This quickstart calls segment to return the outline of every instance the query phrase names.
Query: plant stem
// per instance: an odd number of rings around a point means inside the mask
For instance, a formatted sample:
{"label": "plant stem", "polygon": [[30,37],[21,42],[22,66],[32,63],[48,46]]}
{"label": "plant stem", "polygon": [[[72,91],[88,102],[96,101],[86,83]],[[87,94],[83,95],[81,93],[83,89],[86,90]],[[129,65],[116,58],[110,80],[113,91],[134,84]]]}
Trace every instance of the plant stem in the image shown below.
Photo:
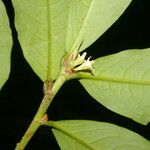
{"label": "plant stem", "polygon": [[57,77],[57,78],[53,85],[52,86],[52,82],[48,82],[48,83],[43,99],[35,116],[29,127],[24,135],[21,140],[20,143],[18,143],[15,149],[16,150],[23,150],[26,146],[38,128],[39,128],[43,121],[42,120],[42,119],[46,112],[54,97],[57,93],[58,91],[64,83],[66,80],[66,76],[67,75],[59,73],[61,74]]}

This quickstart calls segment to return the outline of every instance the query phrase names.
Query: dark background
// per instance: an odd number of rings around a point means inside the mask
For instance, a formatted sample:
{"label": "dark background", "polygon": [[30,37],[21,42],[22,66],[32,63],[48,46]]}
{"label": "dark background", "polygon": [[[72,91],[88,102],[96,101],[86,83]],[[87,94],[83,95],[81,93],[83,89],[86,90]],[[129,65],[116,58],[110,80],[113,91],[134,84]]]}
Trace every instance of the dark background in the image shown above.
{"label": "dark background", "polygon": [[[21,138],[27,128],[33,117],[41,101],[43,95],[42,90],[42,82],[34,72],[24,58],[22,51],[17,38],[17,34],[16,30],[14,26],[14,14],[12,5],[10,0],[3,0],[6,6],[10,21],[10,25],[12,30],[14,44],[13,45],[11,59],[11,71],[10,76],[8,80],[0,92],[0,150],[13,150],[16,144]],[[132,120],[115,113],[109,110],[95,101],[83,88],[78,81],[72,80],[65,84],[58,93],[48,110],[49,119],[53,120],[74,119],[87,119],[101,121],[110,122],[129,129],[141,135],[150,140],[150,123],[146,126],[137,123]],[[91,54],[93,59],[98,57],[103,56],[114,53],[119,52],[125,49],[145,48],[150,47],[150,16],[148,0],[133,0],[131,4],[126,11],[112,27],[104,34],[91,46],[86,50],[90,56]],[[47,149],[56,150],[60,150],[50,129],[46,127],[41,127],[36,133],[28,145],[26,150],[49,150]]]}

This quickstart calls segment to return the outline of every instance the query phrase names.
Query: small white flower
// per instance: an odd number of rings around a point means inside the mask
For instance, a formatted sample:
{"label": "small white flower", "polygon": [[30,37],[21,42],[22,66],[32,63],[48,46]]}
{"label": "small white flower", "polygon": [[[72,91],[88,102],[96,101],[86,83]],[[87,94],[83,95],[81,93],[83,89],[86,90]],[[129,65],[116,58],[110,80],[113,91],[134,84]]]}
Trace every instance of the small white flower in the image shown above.
{"label": "small white flower", "polygon": [[87,54],[85,51],[82,55],[78,54],[78,57],[73,61],[71,67],[72,65],[72,69],[73,68],[77,66],[80,65],[86,61],[85,58]]}
{"label": "small white flower", "polygon": [[78,55],[75,59],[74,61],[73,59],[69,66],[70,69],[76,72],[83,71],[93,71],[94,70],[92,66],[94,63],[94,61],[90,61],[90,57],[91,58],[90,56],[87,60],[85,58],[87,54],[85,51],[82,55],[78,54]]}
{"label": "small white flower", "polygon": [[91,58],[90,56],[87,60],[85,60],[86,52],[84,55],[84,52],[82,56],[79,56],[83,58],[82,59],[84,58],[84,62],[83,60],[81,64],[80,62],[80,65],[77,67],[73,68],[73,70],[77,72],[78,71],[86,70],[93,71],[94,70],[92,66],[94,63],[94,61],[90,61],[90,57]]}

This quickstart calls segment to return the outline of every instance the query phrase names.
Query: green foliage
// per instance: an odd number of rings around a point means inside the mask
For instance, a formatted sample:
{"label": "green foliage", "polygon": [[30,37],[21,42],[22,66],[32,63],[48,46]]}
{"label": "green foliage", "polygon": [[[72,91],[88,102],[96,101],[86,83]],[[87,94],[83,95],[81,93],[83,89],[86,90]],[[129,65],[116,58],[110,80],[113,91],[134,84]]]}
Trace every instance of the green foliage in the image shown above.
{"label": "green foliage", "polygon": [[81,77],[87,79],[82,79],[81,82],[88,92],[98,101],[110,109],[116,112],[133,119],[138,122],[143,124],[147,124],[150,120],[150,100],[149,102],[150,94],[150,66],[147,64],[150,64],[150,49],[146,49],[144,50],[130,50],[121,52],[117,54],[112,55],[100,58],[96,60],[94,65],[95,71],[92,73],[95,75],[83,74],[81,72]]}
{"label": "green foliage", "polygon": [[[78,53],[85,49],[91,44],[100,36],[115,22],[128,6],[131,0],[12,0],[15,13],[15,23],[18,33],[19,40],[25,57],[37,75],[45,82],[45,91],[43,100],[37,113],[21,142],[17,145],[16,150],[24,148],[40,125],[46,125],[52,127],[52,130],[62,150],[72,149],[73,150],[85,150],[89,149],[116,150],[150,150],[150,142],[134,132],[128,130],[111,124],[93,121],[60,121],[56,122],[48,120],[45,114],[53,98],[65,81],[74,78],[81,78],[80,81],[87,91],[99,102],[115,112],[133,119],[139,123],[146,124],[150,121],[150,103],[149,99],[150,95],[150,68],[148,64],[150,63],[150,49],[141,50],[131,50],[120,52],[120,53],[96,59],[93,70],[93,61],[85,60],[86,53],[80,56]],[[0,70],[0,88],[8,78],[10,68],[10,53],[12,42],[8,19],[3,3],[0,1]],[[52,80],[46,82],[46,80]]]}
{"label": "green foliage", "polygon": [[8,18],[6,12],[5,8],[1,0],[0,3],[0,89],[4,83],[5,83],[8,78],[10,70],[10,58],[12,43],[11,31],[10,31]]}
{"label": "green foliage", "polygon": [[145,139],[139,135],[133,132],[121,127],[107,123],[98,122],[94,121],[75,120],[73,121],[65,121],[49,122],[45,124],[53,128],[53,132],[62,150],[69,150],[67,149],[76,150],[126,150],[149,150],[150,148],[150,142]]}
{"label": "green foliage", "polygon": [[115,22],[132,0],[77,0],[37,0],[39,1],[31,0],[12,0],[14,6],[15,14],[15,22],[18,33],[19,38],[25,57],[31,66],[40,78],[44,81],[48,79],[55,79],[60,69],[60,62],[63,56],[67,51],[71,51],[75,50],[77,45],[84,41],[81,48],[82,50],[88,46],[93,42]]}

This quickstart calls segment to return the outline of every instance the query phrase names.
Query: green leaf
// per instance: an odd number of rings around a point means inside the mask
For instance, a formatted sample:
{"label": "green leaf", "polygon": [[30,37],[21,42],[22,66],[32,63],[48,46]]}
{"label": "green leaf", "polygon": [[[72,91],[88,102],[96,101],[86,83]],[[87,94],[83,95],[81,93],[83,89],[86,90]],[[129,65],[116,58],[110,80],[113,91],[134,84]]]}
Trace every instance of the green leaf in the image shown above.
{"label": "green leaf", "polygon": [[61,150],[150,150],[150,142],[139,135],[131,131],[121,127],[112,124],[93,121],[75,120],[73,121],[62,121],[54,122],[49,121],[49,122],[45,124],[51,127],[60,147],[61,147]]}
{"label": "green leaf", "polygon": [[10,58],[12,43],[11,30],[10,30],[8,17],[4,6],[3,2],[0,0],[0,89],[4,83],[5,83],[8,78],[10,70]]}
{"label": "green leaf", "polygon": [[[81,0],[75,0],[75,1],[71,7],[70,8],[71,12],[69,15],[69,19],[68,21],[69,25],[67,37],[67,49],[69,49],[74,50],[77,46],[83,39],[83,43],[80,49],[80,51],[84,50],[86,48],[90,45],[108,29],[121,15],[130,3],[133,0]],[[88,9],[86,15],[82,15],[82,12],[84,8],[78,6],[79,2],[81,3],[82,2]],[[74,4],[77,3],[76,5]]]}
{"label": "green leaf", "polygon": [[75,0],[26,0],[12,0],[14,6],[15,14],[15,22],[18,33],[19,38],[25,57],[31,66],[38,75],[44,81],[48,79],[55,79],[57,75],[60,68],[60,62],[63,56],[66,52],[75,50],[77,45],[78,45],[84,40],[81,48],[82,50],[88,46],[98,38],[101,34],[107,30],[123,12],[129,4],[131,0]]}
{"label": "green leaf", "polygon": [[147,124],[150,120],[150,47],[149,49],[139,50],[129,50],[97,59],[94,65],[95,71],[93,72],[94,76],[87,73],[80,73],[80,77],[85,79],[80,80],[82,84],[88,92],[91,95],[99,102],[105,106],[113,111],[125,116],[131,118],[136,121],[143,124]]}

